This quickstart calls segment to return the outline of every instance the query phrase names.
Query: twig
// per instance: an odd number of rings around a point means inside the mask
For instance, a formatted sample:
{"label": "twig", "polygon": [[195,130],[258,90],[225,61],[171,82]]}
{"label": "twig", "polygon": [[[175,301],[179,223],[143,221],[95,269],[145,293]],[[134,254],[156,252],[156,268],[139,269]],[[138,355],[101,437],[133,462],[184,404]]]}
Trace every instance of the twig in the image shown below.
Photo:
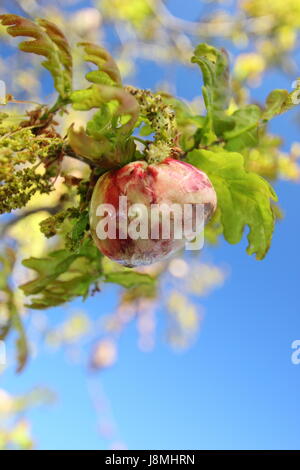
{"label": "twig", "polygon": [[64,156],[76,159],[88,165],[92,168],[99,168],[100,166],[100,164],[85,157],[79,155],[75,152],[73,150],[69,145],[65,145],[62,150],[64,155]]}
{"label": "twig", "polygon": [[10,227],[11,227],[17,223],[21,220],[29,216],[43,211],[48,212],[52,215],[54,215],[60,211],[62,206],[58,205],[56,206],[49,207],[47,206],[38,208],[26,211],[18,215],[11,219],[7,222],[1,227],[0,228],[0,238],[3,238],[6,234]]}

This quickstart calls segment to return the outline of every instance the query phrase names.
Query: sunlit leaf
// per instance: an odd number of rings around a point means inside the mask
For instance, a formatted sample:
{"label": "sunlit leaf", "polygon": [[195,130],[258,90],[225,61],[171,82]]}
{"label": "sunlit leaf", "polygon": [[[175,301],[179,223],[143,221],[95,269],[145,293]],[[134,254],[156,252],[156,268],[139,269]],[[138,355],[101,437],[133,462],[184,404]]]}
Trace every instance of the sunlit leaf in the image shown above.
{"label": "sunlit leaf", "polygon": [[94,64],[98,66],[98,70],[89,72],[86,76],[87,80],[93,83],[104,85],[113,86],[121,86],[122,82],[120,72],[116,63],[112,57],[107,50],[99,46],[92,43],[86,42],[82,42],[78,44],[78,45],[83,47],[86,54],[85,60]]}
{"label": "sunlit leaf", "polygon": [[114,101],[118,101],[118,106],[115,111],[115,117],[127,116],[126,122],[122,124],[118,127],[118,132],[126,135],[131,132],[137,122],[139,111],[138,103],[132,95],[123,89],[115,87],[102,85],[92,85],[89,89],[74,91],[71,96],[74,109],[83,111],[87,111],[94,108],[100,108],[105,104]]}
{"label": "sunlit leaf", "polygon": [[145,285],[149,284],[151,285],[155,282],[154,278],[146,274],[133,271],[122,270],[121,272],[113,272],[106,274],[104,281],[118,284],[126,288],[130,288],[145,284]]}
{"label": "sunlit leaf", "polygon": [[[225,50],[221,50],[203,43],[197,46],[192,57],[192,62],[196,63],[200,66],[203,76],[204,85],[202,89],[203,96],[207,112],[206,120],[202,130],[202,141],[204,145],[209,145],[217,140],[216,129],[215,127],[216,121],[222,121],[222,112],[226,110],[228,106],[231,93],[229,83],[229,72],[228,59]],[[218,127],[220,127],[220,122],[218,122]]]}
{"label": "sunlit leaf", "polygon": [[44,19],[39,19],[34,22],[28,19],[12,14],[0,15],[0,20],[4,26],[8,26],[7,31],[12,37],[23,36],[30,36],[33,40],[20,42],[19,46],[20,50],[44,56],[47,60],[41,64],[51,73],[54,80],[54,84],[56,89],[62,98],[67,98],[72,88],[72,58],[69,46],[66,38],[56,25]]}
{"label": "sunlit leaf", "polygon": [[238,153],[229,152],[222,150],[216,152],[205,150],[195,150],[188,155],[188,162],[199,168],[207,173],[216,191],[218,199],[218,206],[221,212],[221,222],[223,226],[223,231],[225,239],[230,243],[234,244],[241,241],[246,225],[249,227],[248,240],[249,244],[247,250],[248,254],[256,254],[256,259],[263,259],[269,249],[274,228],[275,220],[271,205],[271,200],[277,200],[277,196],[269,183],[257,174],[247,172],[244,167],[244,159],[242,155]]}
{"label": "sunlit leaf", "polygon": [[234,128],[230,130],[224,132],[224,137],[227,142],[226,148],[231,151],[238,151],[244,148],[250,148],[256,146],[258,142],[258,128],[261,115],[261,110],[258,106],[254,105],[249,105],[235,111],[231,117],[234,121]]}
{"label": "sunlit leaf", "polygon": [[268,96],[266,102],[266,107],[262,117],[266,121],[267,121],[278,115],[279,115],[291,109],[300,103],[300,80],[297,81],[297,87],[294,91],[290,93],[286,90],[282,90],[278,89],[271,92]]}

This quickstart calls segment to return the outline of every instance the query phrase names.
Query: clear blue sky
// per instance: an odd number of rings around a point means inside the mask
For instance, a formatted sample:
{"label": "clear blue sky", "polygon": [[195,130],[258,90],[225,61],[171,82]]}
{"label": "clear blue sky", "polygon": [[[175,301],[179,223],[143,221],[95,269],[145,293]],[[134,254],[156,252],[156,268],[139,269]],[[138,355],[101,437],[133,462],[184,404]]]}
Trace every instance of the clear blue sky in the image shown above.
{"label": "clear blue sky", "polygon": [[[128,329],[120,340],[120,357],[117,365],[101,374],[91,376],[80,367],[70,365],[64,353],[43,354],[33,361],[20,377],[10,370],[0,377],[0,385],[13,393],[26,391],[37,383],[48,385],[58,392],[59,402],[50,408],[43,407],[29,413],[40,449],[104,449],[108,444],[98,433],[96,416],[87,391],[91,385],[100,387],[109,402],[120,440],[130,449],[300,449],[299,418],[300,367],[291,363],[291,343],[300,336],[299,267],[299,214],[300,186],[281,182],[276,188],[286,218],[277,226],[272,247],[266,259],[259,263],[245,254],[246,241],[234,247],[223,242],[208,254],[216,264],[231,264],[231,274],[225,285],[203,301],[207,313],[198,339],[192,348],[181,354],[175,353],[165,344],[161,319],[156,349],[151,353],[143,353],[138,349],[134,327]],[[178,68],[174,77],[180,96],[190,98],[199,94],[201,85],[199,71],[188,71]],[[294,122],[295,112],[275,120],[271,129],[283,136],[285,149],[299,137],[299,129]],[[109,287],[106,293],[88,300],[85,306],[93,317],[111,311],[115,301],[115,290]],[[274,88],[291,88],[291,81],[279,72],[268,75],[260,88],[253,91],[254,98],[262,100]],[[202,2],[173,0],[171,4],[175,13],[187,18],[196,17]],[[141,67],[137,79],[141,87],[152,87],[157,81],[161,70],[149,63]],[[63,309],[47,312],[56,320],[64,315]]]}

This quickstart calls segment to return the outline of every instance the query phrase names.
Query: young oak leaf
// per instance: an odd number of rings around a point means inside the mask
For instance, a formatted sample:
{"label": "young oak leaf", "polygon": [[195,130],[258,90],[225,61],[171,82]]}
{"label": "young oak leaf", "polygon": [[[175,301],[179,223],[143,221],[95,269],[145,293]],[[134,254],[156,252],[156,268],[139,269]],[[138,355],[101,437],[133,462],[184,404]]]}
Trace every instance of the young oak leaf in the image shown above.
{"label": "young oak leaf", "polygon": [[127,271],[125,267],[119,272],[115,272],[107,273],[105,277],[105,282],[113,283],[118,284],[127,289],[132,288],[139,286],[146,286],[155,284],[155,279],[149,275],[145,273],[140,273],[131,269]]}
{"label": "young oak leaf", "polygon": [[74,91],[70,96],[74,110],[87,111],[97,107],[99,109],[87,124],[86,130],[82,128],[77,132],[72,125],[68,132],[70,145],[76,153],[89,160],[97,161],[98,166],[105,170],[112,169],[131,160],[135,152],[135,145],[130,137],[136,125],[139,115],[139,106],[137,100],[128,91],[123,88],[120,73],[116,63],[108,52],[100,46],[87,42],[79,43],[86,53],[85,60],[98,66],[98,70],[90,72],[85,77],[94,84],[86,89]]}
{"label": "young oak leaf", "polygon": [[232,114],[231,117],[234,121],[234,127],[230,130],[225,131],[223,134],[223,138],[227,141],[226,145],[226,149],[230,151],[239,151],[245,148],[250,148],[256,146],[258,142],[258,138],[259,134],[258,129],[262,112],[258,106],[251,104],[239,109]]}
{"label": "young oak leaf", "polygon": [[122,266],[106,257],[104,257],[102,264],[103,271],[104,277],[105,282],[109,282],[118,284],[127,289],[134,289],[138,288],[142,290],[146,289],[151,289],[155,287],[156,283],[156,277],[148,274],[133,270],[133,269]]}
{"label": "young oak leaf", "polygon": [[38,24],[42,26],[46,31],[50,39],[55,43],[57,47],[57,51],[59,58],[65,69],[64,73],[65,81],[67,88],[67,93],[71,92],[72,88],[73,59],[71,51],[70,46],[65,36],[57,26],[53,23],[45,19],[37,19]]}
{"label": "young oak leaf", "polygon": [[139,106],[135,98],[128,92],[124,89],[110,86],[100,85],[92,85],[89,89],[76,91],[72,93],[71,97],[74,109],[86,111],[96,107],[100,109],[87,124],[87,129],[75,130],[73,125],[68,131],[69,143],[73,150],[78,154],[90,160],[97,161],[102,168],[108,170],[132,160],[135,150],[135,145],[130,136],[137,122],[139,114]]}
{"label": "young oak leaf", "polygon": [[270,246],[273,232],[275,220],[271,205],[271,200],[277,201],[277,197],[273,189],[269,183],[257,174],[247,172],[244,167],[244,160],[242,155],[238,153],[221,150],[217,152],[205,150],[194,150],[188,154],[188,162],[207,173],[216,191],[218,199],[218,207],[221,213],[221,221],[223,228],[223,233],[225,238],[229,243],[234,244],[239,243],[244,233],[245,225],[249,227],[247,251],[249,255],[256,254],[256,258],[260,260],[264,258]]}
{"label": "young oak leaf", "polygon": [[71,98],[75,110],[86,111],[96,108],[100,108],[105,104],[114,101],[118,102],[118,105],[115,110],[115,117],[122,118],[126,121],[117,127],[118,133],[122,133],[123,135],[130,134],[134,127],[138,119],[139,113],[139,107],[135,98],[124,89],[110,86],[91,85],[91,87],[85,90],[77,90],[72,93]]}
{"label": "young oak leaf", "polygon": [[290,93],[286,90],[282,89],[273,90],[268,96],[266,102],[266,107],[262,116],[263,121],[269,121],[274,117],[288,111],[300,103],[300,82],[299,78],[296,82],[296,89]]}
{"label": "young oak leaf", "polygon": [[90,62],[98,66],[98,70],[91,71],[86,74],[86,79],[92,83],[103,85],[114,86],[122,86],[122,81],[119,69],[116,63],[110,54],[105,49],[100,46],[87,42],[82,42],[77,45],[83,47],[86,54],[85,61]]}
{"label": "young oak leaf", "polygon": [[132,138],[121,139],[113,138],[110,139],[105,136],[101,136],[96,139],[88,135],[84,129],[75,130],[73,124],[69,129],[68,134],[68,138],[70,146],[75,153],[94,163],[97,167],[103,171],[107,171],[118,168],[123,165],[131,161],[136,149],[134,141]]}
{"label": "young oak leaf", "polygon": [[[111,145],[108,139],[104,136],[99,137],[97,140],[87,134],[83,127],[78,130],[77,131],[72,124],[68,131],[68,140],[71,147],[75,153],[92,161],[100,160],[103,155],[108,153],[111,149]],[[105,161],[101,159],[101,164],[105,165]],[[109,161],[106,162],[109,164]]]}
{"label": "young oak leaf", "polygon": [[72,300],[77,296],[87,297],[93,285],[97,285],[99,281],[115,283],[125,287],[133,287],[151,284],[155,282],[153,278],[146,274],[133,271],[119,266],[117,270],[113,267],[103,269],[102,262],[102,255],[90,239],[86,239],[77,253],[72,253],[65,249],[56,251],[51,253],[45,258],[30,258],[23,261],[23,265],[37,272],[37,277],[33,280],[21,286],[20,287],[26,295],[32,297],[32,302],[29,307],[35,309],[42,309],[61,305]]}
{"label": "young oak leaf", "polygon": [[12,14],[4,14],[0,16],[0,21],[4,26],[8,26],[7,31],[12,37],[23,36],[27,36],[34,39],[29,41],[24,41],[19,44],[19,49],[25,52],[33,53],[44,56],[47,59],[41,63],[51,74],[53,78],[55,87],[62,99],[66,99],[70,93],[72,88],[72,57],[67,39],[55,24],[43,19],[38,19],[34,22],[28,19]]}
{"label": "young oak leaf", "polygon": [[220,50],[212,46],[202,43],[197,46],[194,52],[194,56],[192,58],[192,63],[197,63],[201,68],[203,76],[204,85],[208,90],[212,97],[213,110],[225,110],[228,106],[230,98],[229,79],[229,71],[228,56],[224,49]]}
{"label": "young oak leaf", "polygon": [[60,305],[73,299],[78,296],[86,297],[89,292],[90,286],[98,280],[101,275],[101,255],[97,249],[87,240],[81,247],[77,254],[64,249],[50,253],[47,258],[30,258],[23,261],[23,265],[28,268],[36,271],[37,275],[35,279],[20,286],[26,296],[34,296],[31,303],[30,308],[39,309]]}
{"label": "young oak leaf", "polygon": [[204,145],[209,145],[217,140],[217,131],[232,127],[230,117],[226,116],[224,112],[228,107],[230,97],[229,74],[229,68],[227,55],[224,49],[220,50],[204,43],[198,45],[194,51],[194,55],[191,59],[192,63],[197,63],[200,67],[202,72],[204,84],[202,88],[203,96],[207,112],[205,123],[202,130],[202,141]]}

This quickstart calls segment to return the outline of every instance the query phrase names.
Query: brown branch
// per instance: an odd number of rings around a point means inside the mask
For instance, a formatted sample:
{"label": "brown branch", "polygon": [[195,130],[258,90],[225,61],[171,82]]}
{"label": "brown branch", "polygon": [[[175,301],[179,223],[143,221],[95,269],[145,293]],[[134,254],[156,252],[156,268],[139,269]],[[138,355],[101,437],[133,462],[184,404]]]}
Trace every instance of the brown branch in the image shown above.
{"label": "brown branch", "polygon": [[65,145],[62,150],[64,155],[64,156],[76,159],[88,165],[92,168],[98,168],[100,167],[99,163],[97,163],[85,157],[81,156],[74,152],[72,148],[68,145]]}

